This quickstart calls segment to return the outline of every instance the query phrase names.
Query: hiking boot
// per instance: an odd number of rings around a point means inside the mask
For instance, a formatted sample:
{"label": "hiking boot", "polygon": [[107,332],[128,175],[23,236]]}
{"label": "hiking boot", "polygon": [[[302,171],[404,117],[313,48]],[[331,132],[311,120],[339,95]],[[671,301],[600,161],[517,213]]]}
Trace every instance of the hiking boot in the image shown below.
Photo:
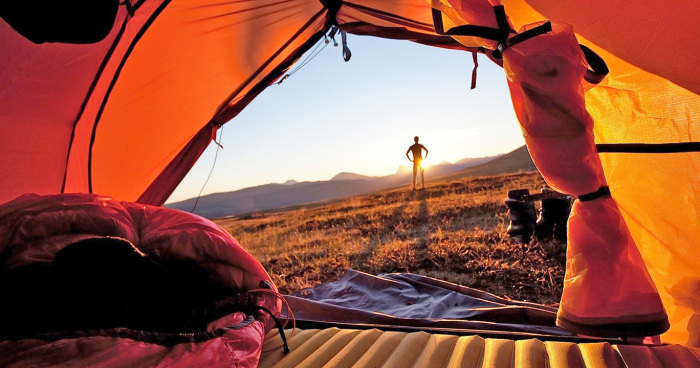
{"label": "hiking boot", "polygon": [[508,192],[508,198],[504,201],[509,210],[508,214],[510,221],[507,231],[509,236],[519,242],[524,244],[529,242],[535,230],[536,214],[534,204],[522,199],[530,193],[527,189],[519,189],[517,190],[512,190]]}
{"label": "hiking boot", "polygon": [[[571,197],[567,196],[563,198],[551,198],[543,199],[537,221],[535,230],[536,236],[540,239],[547,238],[553,236],[558,240],[565,243],[567,240],[567,225],[568,219],[571,209]],[[548,188],[543,188],[541,193],[553,192]]]}

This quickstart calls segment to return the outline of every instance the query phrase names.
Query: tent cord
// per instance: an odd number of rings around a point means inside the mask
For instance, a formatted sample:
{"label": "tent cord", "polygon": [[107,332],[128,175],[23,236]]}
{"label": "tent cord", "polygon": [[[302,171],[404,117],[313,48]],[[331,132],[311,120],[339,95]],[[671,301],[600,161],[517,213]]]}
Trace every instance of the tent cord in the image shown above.
{"label": "tent cord", "polygon": [[218,143],[215,139],[214,142],[217,146],[214,159],[212,165],[211,169],[202,187],[199,192],[192,209],[189,213],[194,213],[202,193],[212,174],[214,170],[216,163],[218,155],[219,149],[223,149],[223,147],[220,142],[221,142],[223,133],[223,124],[220,128],[220,133]]}
{"label": "tent cord", "polygon": [[[330,43],[327,39],[324,34],[325,42],[318,42],[317,44],[311,52],[300,64],[288,73],[278,81],[278,85],[301,69],[320,53]],[[323,47],[319,49],[322,44],[323,44]]]}
{"label": "tent cord", "polygon": [[[293,69],[282,77],[277,83],[279,85],[309,63],[311,61],[327,47],[330,43],[329,36],[333,43],[334,47],[338,47],[338,43],[334,38],[336,33],[340,31],[342,39],[343,51],[343,57],[346,62],[350,60],[351,53],[347,45],[347,36],[345,30],[340,30],[335,26],[333,26],[328,35],[324,35],[323,43],[319,41],[310,53]],[[322,44],[324,46],[319,49]]]}

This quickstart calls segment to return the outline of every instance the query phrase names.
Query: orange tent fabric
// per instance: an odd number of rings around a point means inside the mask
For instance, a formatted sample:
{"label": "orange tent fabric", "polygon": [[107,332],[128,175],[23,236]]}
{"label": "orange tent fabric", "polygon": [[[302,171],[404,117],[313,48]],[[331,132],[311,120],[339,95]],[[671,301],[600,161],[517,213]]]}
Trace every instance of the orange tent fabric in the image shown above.
{"label": "orange tent fabric", "polygon": [[213,138],[217,128],[234,117],[257,95],[280,76],[336,23],[342,22],[357,33],[405,39],[446,47],[464,48],[450,39],[433,34],[428,5],[420,1],[382,4],[375,10],[362,2],[332,9],[317,0],[245,1],[223,2],[212,0],[130,0],[120,7],[113,29],[105,39],[97,43],[81,45],[43,43],[34,45],[0,20],[0,42],[3,46],[0,75],[1,95],[0,115],[3,119],[0,149],[4,159],[0,179],[0,202],[5,202],[27,192],[43,194],[66,192],[108,193],[116,198],[152,204],[162,204]]}
{"label": "orange tent fabric", "polygon": [[[217,128],[233,117],[269,84],[277,79],[334,24],[352,33],[410,40],[434,46],[468,49],[450,38],[438,36],[433,30],[430,5],[424,0],[359,0],[342,2],[331,0],[221,1],[209,0],[126,0],[119,6],[113,28],[103,40],[90,44],[31,43],[0,19],[0,161],[0,203],[26,193],[92,192],[110,195],[116,199],[161,205],[214,136]],[[695,72],[700,49],[694,48],[695,21],[700,15],[700,5],[692,0],[674,2],[591,0],[564,3],[545,0],[502,0],[514,29],[546,19],[572,25],[579,42],[589,46],[605,60],[611,72],[605,80],[586,93],[586,108],[595,121],[595,142],[599,144],[659,144],[652,147],[623,146],[627,150],[657,150],[663,153],[609,152],[621,146],[610,146],[600,156],[608,184],[662,298],[672,325],[663,340],[700,346],[700,261],[695,244],[700,233],[700,213],[695,201],[700,195],[697,184],[700,159],[696,146],[700,135],[700,73]],[[446,28],[453,26],[446,16]]]}

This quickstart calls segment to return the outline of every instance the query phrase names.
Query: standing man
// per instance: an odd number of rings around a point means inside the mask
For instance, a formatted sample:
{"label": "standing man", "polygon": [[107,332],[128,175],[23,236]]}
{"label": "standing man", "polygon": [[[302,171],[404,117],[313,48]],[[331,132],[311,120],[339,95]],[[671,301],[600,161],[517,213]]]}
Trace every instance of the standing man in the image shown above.
{"label": "standing man", "polygon": [[[413,162],[413,190],[416,190],[416,177],[418,169],[420,169],[421,177],[421,189],[424,189],[425,185],[424,176],[424,169],[421,164],[424,158],[426,158],[428,154],[428,149],[423,146],[423,145],[418,143],[419,137],[415,135],[414,140],[415,144],[409,147],[406,153],[408,159]],[[409,152],[412,152],[413,159],[409,156]],[[425,157],[421,154],[424,149],[425,151]]]}

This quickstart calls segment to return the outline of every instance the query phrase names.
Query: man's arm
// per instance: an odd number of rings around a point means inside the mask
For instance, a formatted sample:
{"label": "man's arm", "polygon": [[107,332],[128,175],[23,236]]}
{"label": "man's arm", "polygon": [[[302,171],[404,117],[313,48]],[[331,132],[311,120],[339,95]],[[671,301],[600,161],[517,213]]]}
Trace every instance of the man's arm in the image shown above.
{"label": "man's arm", "polygon": [[413,162],[414,161],[410,158],[409,154],[410,150],[410,146],[409,148],[406,152],[406,156],[409,160],[409,161]]}
{"label": "man's arm", "polygon": [[428,154],[428,149],[424,146],[421,147],[425,150],[425,157],[423,158],[427,158]]}

